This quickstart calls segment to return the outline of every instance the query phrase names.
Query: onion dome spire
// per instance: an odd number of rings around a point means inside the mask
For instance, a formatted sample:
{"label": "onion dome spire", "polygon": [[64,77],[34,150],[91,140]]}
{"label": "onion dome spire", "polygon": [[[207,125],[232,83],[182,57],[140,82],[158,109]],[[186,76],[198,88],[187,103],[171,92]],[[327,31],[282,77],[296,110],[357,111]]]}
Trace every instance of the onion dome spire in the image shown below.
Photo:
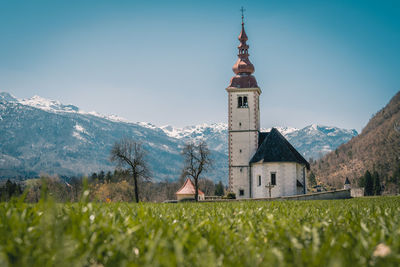
{"label": "onion dome spire", "polygon": [[243,6],[241,10],[242,12],[242,21],[241,25],[242,25],[241,31],[238,37],[240,43],[238,47],[239,52],[238,54],[238,58],[232,69],[236,76],[232,77],[229,87],[248,88],[258,87],[255,77],[251,75],[254,71],[254,65],[250,62],[249,58],[249,54],[248,52],[249,46],[246,42],[248,38],[245,31],[244,25]]}
{"label": "onion dome spire", "polygon": [[238,38],[240,42],[239,46],[238,47],[239,52],[238,55],[238,59],[234,65],[233,68],[233,72],[236,74],[252,74],[254,71],[254,67],[252,63],[250,61],[248,57],[249,57],[248,51],[249,47],[246,42],[248,38],[245,32],[244,26],[244,22],[242,22],[242,29]]}

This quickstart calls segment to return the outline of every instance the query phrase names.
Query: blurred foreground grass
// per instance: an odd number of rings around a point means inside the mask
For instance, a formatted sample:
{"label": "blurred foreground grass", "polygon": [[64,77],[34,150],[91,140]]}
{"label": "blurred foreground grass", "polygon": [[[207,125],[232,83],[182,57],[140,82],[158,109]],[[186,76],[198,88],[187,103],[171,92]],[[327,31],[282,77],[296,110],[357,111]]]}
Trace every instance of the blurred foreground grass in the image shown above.
{"label": "blurred foreground grass", "polygon": [[318,201],[199,203],[187,203],[177,204],[89,203],[85,202],[61,204],[50,201],[43,201],[37,204],[27,204],[19,200],[0,204],[0,266],[264,266],[364,266],[368,265],[393,266],[400,266],[400,197],[381,197],[344,200]]}

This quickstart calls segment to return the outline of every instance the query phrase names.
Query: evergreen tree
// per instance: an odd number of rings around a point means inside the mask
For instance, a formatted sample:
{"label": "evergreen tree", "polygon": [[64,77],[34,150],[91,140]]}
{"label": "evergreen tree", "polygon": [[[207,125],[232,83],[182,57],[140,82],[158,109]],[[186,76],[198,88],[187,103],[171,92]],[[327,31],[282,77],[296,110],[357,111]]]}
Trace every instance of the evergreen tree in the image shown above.
{"label": "evergreen tree", "polygon": [[108,183],[110,183],[112,179],[112,175],[110,171],[108,171],[105,177],[105,181]]}
{"label": "evergreen tree", "polygon": [[98,180],[103,183],[104,182],[105,174],[103,170],[102,169],[98,175]]}
{"label": "evergreen tree", "polygon": [[6,196],[8,199],[12,199],[10,198],[15,195],[19,195],[18,192],[18,187],[16,183],[14,182],[12,182],[8,179],[5,186]]}
{"label": "evergreen tree", "polygon": [[373,182],[373,194],[376,195],[381,195],[382,187],[381,188],[381,183],[379,175],[376,171],[374,171],[372,176]]}
{"label": "evergreen tree", "polygon": [[224,189],[223,185],[221,181],[219,181],[219,182],[215,187],[215,195],[218,196],[223,196],[224,194]]}
{"label": "evergreen tree", "polygon": [[316,175],[312,172],[311,172],[308,178],[308,185],[311,187],[318,185],[317,184],[315,176]]}
{"label": "evergreen tree", "polygon": [[91,176],[90,177],[90,181],[93,182],[97,182],[98,178],[98,176],[96,172],[93,172]]}
{"label": "evergreen tree", "polygon": [[361,176],[358,180],[358,186],[361,188],[365,188],[365,176]]}
{"label": "evergreen tree", "polygon": [[367,170],[364,176],[365,185],[364,186],[364,195],[366,196],[370,196],[374,194],[374,184],[373,179],[370,172]]}

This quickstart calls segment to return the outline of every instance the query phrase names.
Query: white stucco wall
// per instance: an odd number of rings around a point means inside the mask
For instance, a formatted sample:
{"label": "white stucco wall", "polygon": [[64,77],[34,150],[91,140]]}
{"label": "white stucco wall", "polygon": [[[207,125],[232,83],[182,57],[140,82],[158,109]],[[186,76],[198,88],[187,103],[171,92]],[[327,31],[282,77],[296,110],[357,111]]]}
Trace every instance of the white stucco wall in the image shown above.
{"label": "white stucco wall", "polygon": [[[251,88],[247,89],[242,88],[242,89],[228,89],[229,98],[229,130],[259,130],[259,92],[260,92],[258,88]],[[248,102],[248,108],[238,108],[238,96],[247,96]]]}
{"label": "white stucco wall", "polygon": [[248,131],[244,132],[230,132],[229,135],[231,144],[230,145],[230,158],[233,166],[241,166],[248,165],[251,158],[255,153],[257,149],[258,145],[258,131]]}
{"label": "white stucco wall", "polygon": [[[303,194],[302,188],[299,193],[297,186],[297,179],[302,183],[302,168],[305,166],[294,162],[269,162],[267,163],[256,163],[252,164],[252,198],[262,198],[269,197],[269,189],[265,186],[271,182],[271,173],[276,173],[276,184],[271,190],[271,197],[290,196],[292,195]],[[258,185],[258,176],[261,175],[261,186]]]}
{"label": "white stucco wall", "polygon": [[[232,175],[234,178],[232,182],[232,192],[234,192],[235,193],[237,198],[249,198],[250,196],[249,173],[249,167],[231,167]],[[240,197],[239,190],[244,190],[244,195]],[[239,170],[242,169],[241,171]]]}

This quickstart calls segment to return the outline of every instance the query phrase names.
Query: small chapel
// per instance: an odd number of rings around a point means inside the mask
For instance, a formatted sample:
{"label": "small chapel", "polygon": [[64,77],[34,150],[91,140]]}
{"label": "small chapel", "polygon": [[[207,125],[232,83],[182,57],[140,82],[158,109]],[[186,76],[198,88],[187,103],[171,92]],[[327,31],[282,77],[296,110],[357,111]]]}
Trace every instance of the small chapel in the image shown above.
{"label": "small chapel", "polygon": [[[176,195],[177,200],[179,201],[187,199],[195,199],[195,187],[193,183],[190,178],[186,178],[186,179],[182,187],[175,193]],[[205,199],[205,195],[199,188],[198,190],[198,200],[203,200]]]}
{"label": "small chapel", "polygon": [[253,74],[255,69],[249,58],[247,39],[242,13],[241,31],[239,37],[238,58],[232,69],[235,74],[231,79],[230,83],[226,90],[228,94],[228,134],[229,156],[229,191],[235,193],[237,199],[250,198],[270,198],[303,194],[307,194],[307,174],[310,169],[310,165],[304,158],[277,129],[272,128],[270,132],[260,132],[260,107],[259,98],[261,91]]}

